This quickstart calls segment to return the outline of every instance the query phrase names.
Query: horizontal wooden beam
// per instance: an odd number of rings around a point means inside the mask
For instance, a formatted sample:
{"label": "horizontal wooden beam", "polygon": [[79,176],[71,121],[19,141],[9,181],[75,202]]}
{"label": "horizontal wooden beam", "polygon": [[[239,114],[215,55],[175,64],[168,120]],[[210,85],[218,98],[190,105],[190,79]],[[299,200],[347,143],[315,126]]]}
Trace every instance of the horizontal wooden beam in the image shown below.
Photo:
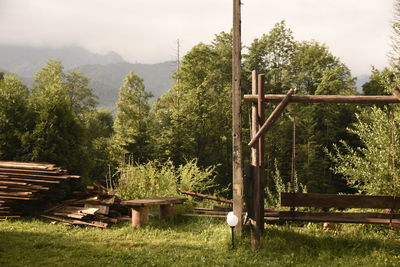
{"label": "horizontal wooden beam", "polygon": [[337,213],[339,212],[331,213],[328,212],[324,213],[298,212],[285,211],[281,211],[278,215],[274,214],[265,214],[266,221],[296,221],[319,222],[324,222],[347,223],[356,223],[379,224],[389,224],[400,223],[400,215],[396,214],[390,215],[391,214],[371,213]]}
{"label": "horizontal wooden beam", "polygon": [[[355,96],[333,95],[296,95],[290,97],[290,102],[303,103],[343,103],[366,104],[381,104],[400,103],[400,99],[394,96],[376,96],[378,95],[370,96]],[[265,95],[265,102],[280,102],[284,99],[286,95],[280,94],[269,94]],[[257,102],[257,95],[244,95],[244,102]]]}
{"label": "horizontal wooden beam", "polygon": [[400,197],[395,198],[392,196],[377,196],[355,195],[347,195],[325,194],[321,194],[309,193],[305,194],[301,193],[281,193],[281,206],[294,207],[302,207],[339,208],[359,208],[382,209],[400,209]]}

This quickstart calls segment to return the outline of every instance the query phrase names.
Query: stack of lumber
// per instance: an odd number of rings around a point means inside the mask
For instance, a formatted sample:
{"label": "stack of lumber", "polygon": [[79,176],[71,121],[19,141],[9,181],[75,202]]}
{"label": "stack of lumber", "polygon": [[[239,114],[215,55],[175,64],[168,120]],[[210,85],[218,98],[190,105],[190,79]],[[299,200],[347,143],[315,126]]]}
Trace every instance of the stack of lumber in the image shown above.
{"label": "stack of lumber", "polygon": [[68,175],[66,170],[55,166],[54,164],[36,163],[5,161],[0,161],[0,221],[9,218],[15,218],[28,213],[35,208],[38,200],[42,200],[51,193],[55,187],[67,180],[72,179],[79,178],[79,176],[73,175]]}
{"label": "stack of lumber", "polygon": [[93,186],[88,186],[86,191],[82,192],[75,192],[76,196],[81,197],[78,199],[67,200],[56,206],[45,211],[41,216],[56,222],[61,222],[68,225],[77,225],[98,227],[102,228],[106,228],[121,220],[126,220],[127,218],[123,216],[128,214],[128,209],[120,204],[121,200],[120,198],[109,192],[105,188],[97,184]]}

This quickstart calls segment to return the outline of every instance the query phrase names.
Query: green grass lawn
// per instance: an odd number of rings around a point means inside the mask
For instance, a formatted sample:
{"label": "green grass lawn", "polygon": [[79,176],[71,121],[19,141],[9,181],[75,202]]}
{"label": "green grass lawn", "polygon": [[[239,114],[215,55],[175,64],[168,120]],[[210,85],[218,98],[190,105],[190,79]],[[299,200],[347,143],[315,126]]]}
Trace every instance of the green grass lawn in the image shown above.
{"label": "green grass lawn", "polygon": [[134,229],[127,223],[121,223],[108,229],[73,227],[60,224],[51,224],[47,221],[36,219],[12,220],[0,222],[0,266],[113,266],[400,266],[400,231],[392,230],[386,227],[356,226],[342,226],[339,232],[327,232],[322,230],[320,225],[308,225],[304,227],[288,226],[267,226],[262,242],[262,248],[256,252],[251,251],[248,236],[239,242],[234,250],[230,249],[230,230],[224,221],[205,218],[199,219],[177,219],[172,222],[163,222],[153,218],[149,226],[139,229]]}

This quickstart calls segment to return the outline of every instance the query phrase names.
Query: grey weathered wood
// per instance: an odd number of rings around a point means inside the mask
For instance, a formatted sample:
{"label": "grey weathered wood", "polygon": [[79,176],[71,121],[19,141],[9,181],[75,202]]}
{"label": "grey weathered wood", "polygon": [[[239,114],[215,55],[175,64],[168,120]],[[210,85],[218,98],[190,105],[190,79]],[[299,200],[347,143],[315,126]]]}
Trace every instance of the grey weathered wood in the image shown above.
{"label": "grey weathered wood", "polygon": [[241,122],[241,79],[240,81],[241,73],[241,0],[233,0],[233,40],[232,63],[232,150],[232,168],[233,175],[232,179],[233,189],[233,212],[239,219],[238,224],[235,228],[236,234],[241,237],[242,234],[243,226],[243,202],[244,204],[243,195],[243,172],[242,153]]}
{"label": "grey weathered wood", "polygon": [[[290,98],[290,102],[297,103],[342,103],[365,104],[379,104],[400,103],[400,99],[395,96],[355,96],[333,95],[297,95]],[[267,94],[264,96],[266,102],[280,102],[284,99],[286,95],[278,94]],[[251,94],[253,95],[244,95],[244,102],[257,102],[257,95]]]}

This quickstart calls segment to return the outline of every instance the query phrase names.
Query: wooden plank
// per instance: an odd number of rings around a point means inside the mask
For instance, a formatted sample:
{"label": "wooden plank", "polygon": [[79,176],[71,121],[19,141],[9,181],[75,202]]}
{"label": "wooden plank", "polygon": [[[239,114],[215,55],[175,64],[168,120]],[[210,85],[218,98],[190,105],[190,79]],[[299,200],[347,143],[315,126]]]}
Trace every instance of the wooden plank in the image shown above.
{"label": "wooden plank", "polygon": [[0,199],[5,199],[20,200],[36,200],[38,199],[37,197],[33,198],[35,197],[27,197],[11,196],[6,196],[2,195],[1,197],[0,195]]}
{"label": "wooden plank", "polygon": [[12,192],[8,192],[0,191],[0,199],[3,196],[29,196],[33,194],[34,193],[27,191],[29,192],[20,192],[16,191]]}
{"label": "wooden plank", "polygon": [[216,215],[200,214],[183,214],[180,216],[189,217],[204,217],[219,218],[226,218],[226,215]]}
{"label": "wooden plank", "polygon": [[324,218],[328,218],[332,217],[337,218],[348,218],[346,217],[355,218],[374,218],[389,219],[391,218],[396,219],[400,219],[400,214],[396,213],[390,214],[391,213],[368,212],[310,212],[288,211],[273,211],[271,212],[266,212],[263,214],[267,217],[287,217],[285,218],[292,217],[307,217]]}
{"label": "wooden plank", "polygon": [[280,221],[295,221],[318,222],[325,222],[348,223],[354,223],[377,224],[381,224],[400,223],[400,218],[397,214],[395,218],[390,219],[390,217],[384,215],[384,214],[380,217],[368,217],[368,213],[363,214],[361,213],[313,213],[291,212],[281,212],[279,217],[272,216],[266,215],[266,220],[274,221],[277,219]]}
{"label": "wooden plank", "polygon": [[68,179],[72,176],[68,175],[59,175],[55,176],[47,175],[41,175],[37,174],[23,173],[3,172],[1,174],[8,177],[22,177],[31,178],[50,179]]}
{"label": "wooden plank", "polygon": [[[342,103],[365,104],[381,104],[400,103],[400,99],[394,96],[354,96],[332,95],[297,95],[290,98],[290,102],[297,103]],[[266,102],[280,102],[284,99],[285,95],[279,94],[268,94],[264,96]],[[257,95],[244,95],[244,102],[257,102]]]}
{"label": "wooden plank", "polygon": [[248,144],[249,146],[253,146],[258,139],[264,134],[267,132],[277,119],[282,113],[287,105],[288,105],[291,98],[294,93],[296,93],[296,89],[290,89],[286,95],[279,104],[273,111],[265,122]]}
{"label": "wooden plank", "polygon": [[234,201],[223,198],[207,195],[204,194],[181,190],[180,192],[183,194],[197,197],[207,199],[212,200],[223,203],[232,204],[234,203],[232,202]]}
{"label": "wooden plank", "polygon": [[139,207],[143,207],[156,205],[173,204],[180,204],[187,200],[185,199],[187,198],[177,197],[164,197],[160,198],[155,198],[141,199],[131,200],[121,201],[121,205],[126,206]]}
{"label": "wooden plank", "polygon": [[53,164],[43,163],[22,162],[9,161],[0,161],[0,167],[15,168],[31,169],[38,170],[55,170],[60,169]]}
{"label": "wooden plank", "polygon": [[281,206],[294,207],[313,207],[328,208],[332,207],[341,208],[359,208],[382,209],[400,209],[400,197],[395,198],[392,196],[378,196],[356,195],[347,195],[325,194],[321,194],[309,193],[305,194],[301,193],[281,193]]}
{"label": "wooden plank", "polygon": [[70,224],[79,225],[85,225],[97,227],[104,228],[108,227],[109,225],[110,224],[96,221],[83,221],[75,219],[71,219],[54,216],[45,215],[41,215],[41,217],[47,218],[53,220],[62,222]]}
{"label": "wooden plank", "polygon": [[109,214],[110,207],[106,205],[101,205],[95,204],[85,203],[84,208],[87,209],[98,209],[97,213],[107,215]]}
{"label": "wooden plank", "polygon": [[1,167],[0,165],[0,174],[3,172],[21,173],[28,173],[39,174],[54,175],[58,175],[63,173],[59,170],[33,170],[17,168],[11,168]]}
{"label": "wooden plank", "polygon": [[10,177],[5,178],[10,181],[19,181],[28,182],[41,183],[45,183],[58,184],[62,181],[60,180],[50,180],[38,179],[24,178]]}

